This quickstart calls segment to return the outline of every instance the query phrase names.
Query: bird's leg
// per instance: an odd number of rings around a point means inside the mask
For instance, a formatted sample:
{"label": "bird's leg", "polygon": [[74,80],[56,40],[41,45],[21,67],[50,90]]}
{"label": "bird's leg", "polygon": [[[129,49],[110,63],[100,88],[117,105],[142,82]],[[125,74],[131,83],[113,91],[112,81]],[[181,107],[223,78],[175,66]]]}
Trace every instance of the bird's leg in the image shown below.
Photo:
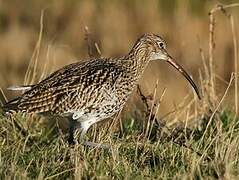
{"label": "bird's leg", "polygon": [[80,137],[80,141],[83,142],[85,141],[85,133],[86,135],[88,128],[89,130],[90,125],[89,127],[85,128],[82,129]]}
{"label": "bird's leg", "polygon": [[81,127],[82,127],[82,131],[80,137],[80,141],[85,145],[90,147],[97,148],[110,149],[110,146],[108,144],[96,143],[85,140],[85,135],[90,127],[91,127],[92,123],[93,125],[94,123],[89,122],[85,121],[87,122],[82,122]]}
{"label": "bird's leg", "polygon": [[70,145],[74,145],[75,143],[74,138],[74,134],[76,129],[77,121],[72,119],[73,118],[70,118],[69,125],[69,135],[68,142]]}
{"label": "bird's leg", "polygon": [[84,145],[92,147],[107,148],[111,147],[108,145],[101,144],[90,142],[86,140],[85,139],[85,135],[90,127],[95,123],[99,121],[100,121],[100,119],[90,118],[82,118],[82,112],[75,112],[72,116],[71,120],[70,121],[70,125],[69,132],[70,130],[69,140],[69,144],[75,144],[74,140],[74,136],[76,129],[80,128],[82,129],[80,137],[80,142]]}
{"label": "bird's leg", "polygon": [[85,140],[84,145],[94,148],[95,148],[110,149],[110,145],[109,144],[97,143],[92,142],[88,141],[86,141]]}

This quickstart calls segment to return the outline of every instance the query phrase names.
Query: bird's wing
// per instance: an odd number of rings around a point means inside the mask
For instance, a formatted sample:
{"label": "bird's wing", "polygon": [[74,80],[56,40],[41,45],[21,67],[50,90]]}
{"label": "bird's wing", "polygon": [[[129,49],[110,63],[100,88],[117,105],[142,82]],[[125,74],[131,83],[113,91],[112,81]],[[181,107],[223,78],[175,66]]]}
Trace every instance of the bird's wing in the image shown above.
{"label": "bird's wing", "polygon": [[111,73],[116,71],[120,71],[118,66],[111,62],[107,61],[107,59],[98,59],[96,60],[92,60],[87,62],[70,64],[57,71],[53,73],[47,78],[35,85],[21,96],[9,102],[5,106],[5,110],[14,110],[30,112],[36,112],[36,113],[49,111],[58,112],[64,112],[74,104],[74,99],[77,95],[77,97],[82,96],[82,102],[86,95],[90,97],[90,90],[92,94],[97,93],[97,86],[101,86],[108,82],[109,80],[113,82],[117,78],[115,73]]}

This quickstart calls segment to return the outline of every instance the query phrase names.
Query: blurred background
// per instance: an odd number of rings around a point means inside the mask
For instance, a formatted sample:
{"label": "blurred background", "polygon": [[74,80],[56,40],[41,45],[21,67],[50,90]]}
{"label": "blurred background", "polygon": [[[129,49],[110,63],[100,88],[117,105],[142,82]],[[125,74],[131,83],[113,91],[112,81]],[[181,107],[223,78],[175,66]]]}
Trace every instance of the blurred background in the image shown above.
{"label": "blurred background", "polygon": [[[38,59],[37,71],[40,76],[43,71],[48,74],[53,71],[67,64],[89,58],[88,57],[84,26],[88,26],[104,57],[117,56],[126,54],[140,35],[149,32],[155,33],[160,35],[166,40],[168,52],[182,65],[193,78],[200,88],[199,72],[204,70],[202,60],[199,49],[201,48],[205,54],[206,61],[208,59],[209,27],[209,19],[208,12],[219,3],[232,3],[239,2],[239,0],[224,0],[219,1],[211,0],[123,0],[30,0],[0,0],[0,86],[4,91],[7,97],[11,99],[18,94],[6,90],[7,86],[23,84],[28,65],[33,53],[39,36],[40,26],[41,11],[44,10],[43,28],[43,34]],[[147,69],[140,83],[143,92],[147,95],[153,92],[157,79],[158,81],[158,100],[165,87],[166,92],[160,107],[160,114],[162,115],[174,109],[188,95],[193,98],[193,92],[188,82],[177,72],[170,66],[163,62],[152,62]],[[215,37],[216,41],[215,52],[215,71],[218,76],[217,93],[220,98],[227,84],[225,82],[229,81],[231,73],[234,69],[233,44],[230,23],[227,17],[218,12],[216,16]],[[239,32],[239,12],[238,7],[228,11],[235,17],[236,32],[238,38]],[[137,106],[129,105],[127,109],[134,110]],[[227,106],[230,106],[230,99],[227,99]],[[47,64],[47,68],[43,69],[45,64]]]}

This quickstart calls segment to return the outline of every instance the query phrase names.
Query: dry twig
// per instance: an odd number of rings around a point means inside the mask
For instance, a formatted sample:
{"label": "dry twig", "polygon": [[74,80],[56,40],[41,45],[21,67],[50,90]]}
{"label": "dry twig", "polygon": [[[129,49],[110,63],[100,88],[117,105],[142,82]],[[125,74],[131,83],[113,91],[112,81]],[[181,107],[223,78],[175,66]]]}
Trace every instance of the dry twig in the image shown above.
{"label": "dry twig", "polygon": [[[137,85],[137,90],[138,94],[140,97],[146,108],[145,114],[146,112],[146,118],[151,115],[151,118],[150,118],[152,121],[152,118],[156,120],[152,122],[155,122],[158,129],[159,130],[163,129],[161,128],[166,128],[169,133],[171,134],[167,135],[166,135],[165,139],[170,140],[175,144],[176,144],[185,148],[195,153],[202,158],[203,154],[199,152],[194,149],[189,145],[185,144],[186,143],[182,141],[178,141],[178,137],[180,137],[180,133],[183,132],[179,130],[175,131],[172,130],[168,127],[162,121],[158,120],[155,114],[157,113],[153,112],[152,114],[151,109],[149,103],[149,99],[150,101],[152,100],[152,96],[145,96],[142,92],[141,88],[138,86]],[[207,156],[205,156],[206,160],[209,161],[211,160],[211,158]],[[162,94],[161,99],[159,102],[159,105],[162,100],[163,95]],[[157,104],[153,104],[152,106],[158,106]],[[165,90],[163,93],[164,94]]]}
{"label": "dry twig", "polygon": [[87,43],[88,50],[88,54],[90,58],[97,58],[101,57],[101,52],[98,45],[93,38],[92,35],[89,30],[88,26],[85,26],[84,31],[85,29],[85,39]]}

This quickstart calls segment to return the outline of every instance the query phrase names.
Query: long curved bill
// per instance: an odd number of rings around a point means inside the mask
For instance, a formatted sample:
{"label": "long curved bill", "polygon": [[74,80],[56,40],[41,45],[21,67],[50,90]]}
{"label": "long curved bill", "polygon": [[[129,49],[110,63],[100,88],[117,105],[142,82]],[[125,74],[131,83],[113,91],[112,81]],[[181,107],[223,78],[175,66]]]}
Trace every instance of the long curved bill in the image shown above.
{"label": "long curved bill", "polygon": [[178,64],[171,56],[167,54],[167,59],[166,61],[178,70],[189,82],[195,91],[199,99],[201,99],[201,97],[198,89],[196,85],[189,75],[188,74],[183,68],[183,67]]}

